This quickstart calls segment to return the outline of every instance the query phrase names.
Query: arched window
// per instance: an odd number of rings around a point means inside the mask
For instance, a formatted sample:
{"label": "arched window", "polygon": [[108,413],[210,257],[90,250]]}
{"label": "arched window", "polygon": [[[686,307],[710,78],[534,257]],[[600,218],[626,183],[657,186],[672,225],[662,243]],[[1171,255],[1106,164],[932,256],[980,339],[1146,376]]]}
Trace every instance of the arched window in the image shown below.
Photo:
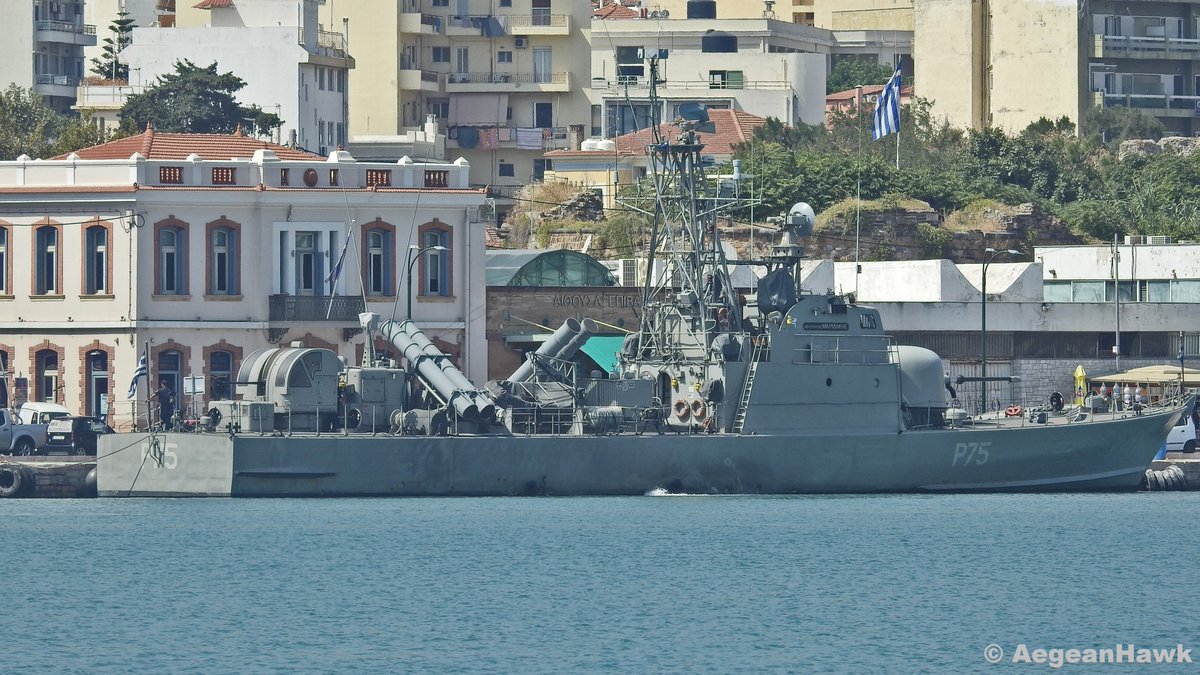
{"label": "arched window", "polygon": [[209,244],[209,260],[210,264],[208,293],[212,295],[237,295],[239,291],[238,271],[239,267],[238,230],[231,227],[214,227],[210,229]]}
{"label": "arched window", "polygon": [[109,229],[102,225],[92,225],[85,230],[84,294],[105,294],[110,292],[108,277],[109,247]]}
{"label": "arched window", "polygon": [[[423,227],[421,233],[421,248],[426,249],[421,264],[421,276],[422,282],[420,292],[422,296],[452,296],[451,272],[452,246],[451,232],[447,227],[435,225]],[[441,246],[445,250],[433,250],[437,246]]]}
{"label": "arched window", "polygon": [[393,276],[395,268],[394,255],[394,236],[392,230],[379,227],[365,228],[365,272],[367,291],[368,295],[393,295],[395,284]]}
{"label": "arched window", "polygon": [[208,374],[209,378],[207,396],[209,400],[229,400],[233,398],[233,355],[226,351],[214,351],[209,354]]}
{"label": "arched window", "polygon": [[180,352],[173,350],[166,350],[158,354],[157,364],[156,380],[151,383],[151,392],[158,388],[158,384],[165,380],[167,384],[175,393],[175,399],[178,406],[183,400],[181,393],[181,369],[182,361]]}
{"label": "arched window", "polygon": [[56,226],[47,225],[37,228],[35,235],[35,275],[34,292],[38,295],[53,295],[59,293],[59,275],[58,271],[59,255],[59,232]]}
{"label": "arched window", "polygon": [[156,295],[187,295],[187,229],[181,221],[169,220],[156,224]]}
{"label": "arched window", "polygon": [[38,401],[57,402],[59,383],[59,362],[58,353],[53,350],[42,350],[37,353],[35,358],[36,372],[36,390],[33,398]]}

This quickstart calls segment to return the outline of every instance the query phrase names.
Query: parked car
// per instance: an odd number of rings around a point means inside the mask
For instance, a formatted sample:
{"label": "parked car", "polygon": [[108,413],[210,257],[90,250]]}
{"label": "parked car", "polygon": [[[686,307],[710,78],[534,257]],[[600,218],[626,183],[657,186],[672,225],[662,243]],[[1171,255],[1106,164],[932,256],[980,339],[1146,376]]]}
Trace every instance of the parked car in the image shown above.
{"label": "parked car", "polygon": [[0,409],[0,454],[25,455],[31,455],[39,448],[43,447],[47,441],[47,429],[46,425],[30,424],[22,424],[12,411],[5,409]]}
{"label": "parked car", "polygon": [[1193,412],[1182,417],[1168,434],[1166,443],[1168,452],[1194,453],[1197,447],[1197,415],[1193,405]]}
{"label": "parked car", "polygon": [[20,408],[18,412],[21,424],[40,424],[44,425],[55,419],[71,416],[70,410],[60,404],[34,401],[27,401]]}
{"label": "parked car", "polygon": [[84,416],[70,416],[52,420],[48,425],[48,443],[40,450],[41,454],[93,455],[97,454],[97,439],[99,435],[115,433],[113,429],[99,418]]}

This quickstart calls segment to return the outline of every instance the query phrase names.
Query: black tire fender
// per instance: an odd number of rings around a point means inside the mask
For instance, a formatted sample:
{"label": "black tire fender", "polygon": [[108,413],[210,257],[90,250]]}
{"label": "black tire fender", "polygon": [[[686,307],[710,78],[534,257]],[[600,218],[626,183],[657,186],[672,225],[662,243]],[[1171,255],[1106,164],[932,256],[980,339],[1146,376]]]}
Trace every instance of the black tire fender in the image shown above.
{"label": "black tire fender", "polygon": [[15,497],[19,496],[26,486],[26,480],[28,473],[24,468],[16,465],[8,464],[4,465],[0,465],[0,498]]}

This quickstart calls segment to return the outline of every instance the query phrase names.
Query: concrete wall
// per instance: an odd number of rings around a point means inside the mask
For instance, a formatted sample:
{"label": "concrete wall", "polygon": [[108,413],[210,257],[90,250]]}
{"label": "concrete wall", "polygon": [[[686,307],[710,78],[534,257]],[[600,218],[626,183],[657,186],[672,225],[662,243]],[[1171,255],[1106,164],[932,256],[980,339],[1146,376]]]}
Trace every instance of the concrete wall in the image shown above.
{"label": "concrete wall", "polygon": [[944,119],[956,127],[979,127],[984,123],[986,114],[982,76],[983,60],[981,38],[982,22],[978,1],[964,2],[960,0],[923,0],[915,7],[914,34],[914,94],[933,101],[935,117]]}
{"label": "concrete wall", "polygon": [[33,4],[28,2],[15,2],[5,7],[5,27],[2,32],[5,44],[5,57],[0,59],[0,89],[7,88],[10,83],[26,88],[32,88],[34,81],[34,21]]}
{"label": "concrete wall", "polygon": [[994,0],[988,3],[991,12],[990,63],[991,76],[990,89],[991,124],[1013,133],[1042,117],[1054,120],[1065,115],[1078,124],[1083,102],[1081,89],[1087,70],[1081,51],[1080,38],[1081,25],[1077,0]]}

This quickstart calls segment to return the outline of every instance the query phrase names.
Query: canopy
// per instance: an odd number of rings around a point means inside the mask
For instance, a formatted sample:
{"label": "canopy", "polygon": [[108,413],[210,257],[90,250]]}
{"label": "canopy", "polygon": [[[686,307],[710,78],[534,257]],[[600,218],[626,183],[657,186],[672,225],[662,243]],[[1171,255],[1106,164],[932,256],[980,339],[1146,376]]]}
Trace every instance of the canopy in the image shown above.
{"label": "canopy", "polygon": [[582,351],[594,360],[601,369],[608,373],[614,372],[617,368],[618,359],[625,337],[620,335],[616,336],[594,335],[582,346]]}
{"label": "canopy", "polygon": [[[1141,367],[1119,373],[1088,377],[1091,382],[1131,384],[1163,384],[1178,381],[1180,378],[1181,368],[1177,365],[1164,364]],[[1183,368],[1185,387],[1200,387],[1200,369]]]}

